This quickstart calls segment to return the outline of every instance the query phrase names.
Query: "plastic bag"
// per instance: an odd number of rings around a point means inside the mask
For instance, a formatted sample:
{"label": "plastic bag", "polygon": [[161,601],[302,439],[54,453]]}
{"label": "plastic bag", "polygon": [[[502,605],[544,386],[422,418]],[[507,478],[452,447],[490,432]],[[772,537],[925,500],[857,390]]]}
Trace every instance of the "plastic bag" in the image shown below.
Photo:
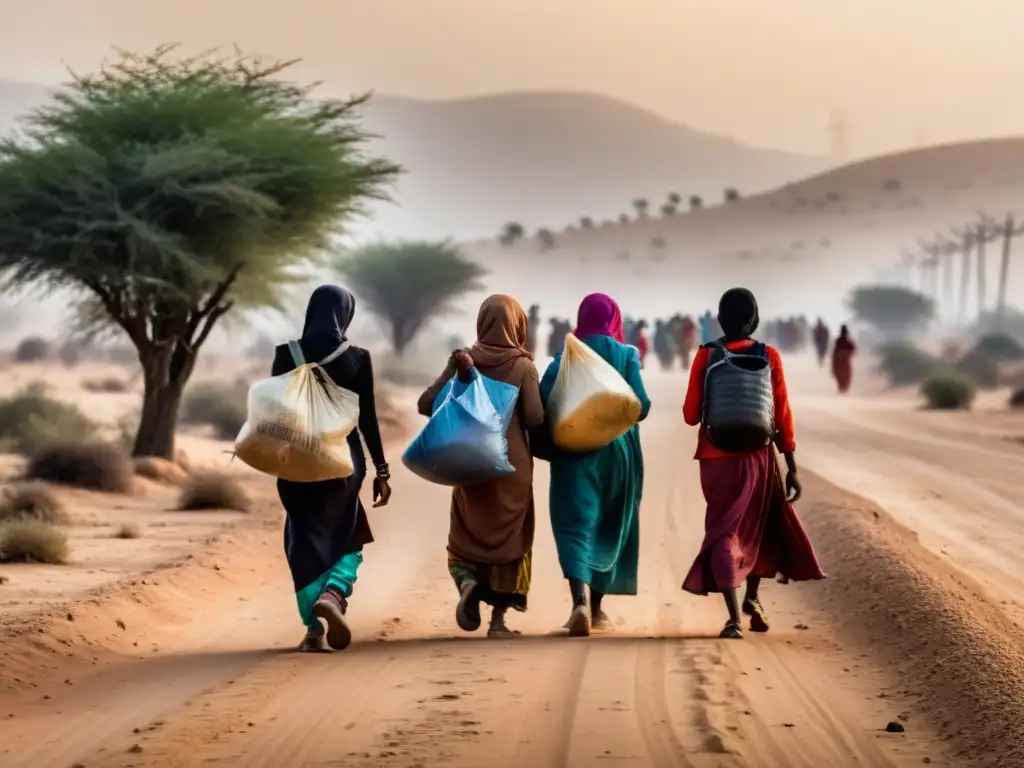
{"label": "plastic bag", "polygon": [[306,364],[297,342],[289,342],[289,348],[297,367],[288,373],[253,383],[248,392],[248,417],[235,442],[234,455],[249,466],[274,477],[297,482],[316,482],[347,477],[353,474],[354,467],[347,439],[359,421],[359,399],[357,394],[336,385],[320,366],[335,357],[337,353],[318,364]]}
{"label": "plastic bag", "polygon": [[515,470],[508,457],[507,431],[519,396],[518,387],[483,376],[472,367],[469,382],[462,382],[456,377],[449,381],[436,398],[429,421],[403,454],[403,462],[413,473],[430,482],[448,486],[468,486],[512,474]]}
{"label": "plastic bag", "polygon": [[628,383],[610,364],[570,333],[566,340],[556,380],[547,404],[548,418],[552,425],[552,438],[556,447],[569,452],[584,452],[596,450],[608,445],[639,422],[642,408],[639,400]]}

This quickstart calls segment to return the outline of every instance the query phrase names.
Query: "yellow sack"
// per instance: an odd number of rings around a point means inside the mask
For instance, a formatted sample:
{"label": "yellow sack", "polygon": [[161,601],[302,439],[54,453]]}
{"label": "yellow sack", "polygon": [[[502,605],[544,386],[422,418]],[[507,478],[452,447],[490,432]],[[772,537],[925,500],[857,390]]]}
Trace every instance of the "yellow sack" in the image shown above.
{"label": "yellow sack", "polygon": [[547,405],[548,418],[552,426],[553,443],[563,450],[573,452],[593,451],[608,445],[639,422],[642,406],[632,389],[622,376],[606,361],[572,334],[568,334],[554,386]]}
{"label": "yellow sack", "polygon": [[344,348],[317,364],[306,364],[298,343],[289,341],[289,349],[297,366],[293,371],[254,383],[248,392],[248,417],[235,442],[234,455],[252,468],[275,477],[296,482],[314,482],[349,477],[355,469],[346,439],[357,425],[359,416],[359,399],[357,394],[335,384],[321,367],[342,352]]}

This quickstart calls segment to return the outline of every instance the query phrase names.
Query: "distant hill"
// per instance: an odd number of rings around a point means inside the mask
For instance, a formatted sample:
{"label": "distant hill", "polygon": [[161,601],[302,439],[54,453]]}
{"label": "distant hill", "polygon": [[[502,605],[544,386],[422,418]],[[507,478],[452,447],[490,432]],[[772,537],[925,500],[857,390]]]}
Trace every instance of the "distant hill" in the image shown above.
{"label": "distant hill", "polygon": [[[373,221],[360,226],[364,231],[406,235],[477,237],[492,234],[508,221],[519,221],[532,231],[542,226],[554,228],[585,215],[601,220],[629,212],[634,198],[646,197],[655,211],[669,192],[719,199],[728,185],[747,193],[765,190],[825,169],[829,163],[824,159],[750,147],[727,138],[695,130],[619,100],[591,94],[566,92],[526,92],[491,95],[452,101],[425,101],[377,94],[364,111],[364,127],[382,137],[373,148],[405,166],[409,172],[398,185],[395,205],[380,207]],[[35,84],[0,81],[0,130],[9,130],[16,117],[47,99],[47,88]]]}

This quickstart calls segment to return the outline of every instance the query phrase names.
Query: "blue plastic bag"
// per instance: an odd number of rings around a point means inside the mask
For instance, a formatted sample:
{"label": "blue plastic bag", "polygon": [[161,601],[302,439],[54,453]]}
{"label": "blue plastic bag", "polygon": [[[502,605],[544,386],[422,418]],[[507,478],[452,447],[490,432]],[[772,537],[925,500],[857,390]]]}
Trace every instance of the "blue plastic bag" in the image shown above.
{"label": "blue plastic bag", "polygon": [[487,378],[472,367],[469,382],[462,382],[456,376],[447,383],[435,400],[430,420],[402,455],[403,463],[416,475],[433,483],[449,486],[468,486],[515,473],[515,469],[508,459],[507,431],[518,399],[519,387]]}

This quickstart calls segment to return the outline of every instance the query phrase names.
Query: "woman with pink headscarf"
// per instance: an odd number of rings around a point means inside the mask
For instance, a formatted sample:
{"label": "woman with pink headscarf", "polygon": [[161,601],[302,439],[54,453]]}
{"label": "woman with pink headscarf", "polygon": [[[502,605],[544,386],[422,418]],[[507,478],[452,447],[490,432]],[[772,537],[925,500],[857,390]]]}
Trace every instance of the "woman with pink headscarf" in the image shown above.
{"label": "woman with pink headscarf", "polygon": [[[639,551],[639,511],[643,482],[643,461],[638,427],[634,427],[612,443],[594,452],[568,453],[554,449],[551,455],[549,508],[559,560],[564,576],[568,579],[572,601],[572,612],[565,626],[571,636],[588,636],[592,628],[599,631],[612,629],[611,621],[603,609],[604,595],[636,595]],[[590,294],[580,304],[574,335],[615,368],[631,386],[642,405],[641,421],[648,415],[650,404],[640,373],[640,362],[637,349],[625,343],[621,312],[616,302],[605,294]],[[553,389],[561,361],[560,351],[548,366],[540,385],[541,397],[546,405]]]}

